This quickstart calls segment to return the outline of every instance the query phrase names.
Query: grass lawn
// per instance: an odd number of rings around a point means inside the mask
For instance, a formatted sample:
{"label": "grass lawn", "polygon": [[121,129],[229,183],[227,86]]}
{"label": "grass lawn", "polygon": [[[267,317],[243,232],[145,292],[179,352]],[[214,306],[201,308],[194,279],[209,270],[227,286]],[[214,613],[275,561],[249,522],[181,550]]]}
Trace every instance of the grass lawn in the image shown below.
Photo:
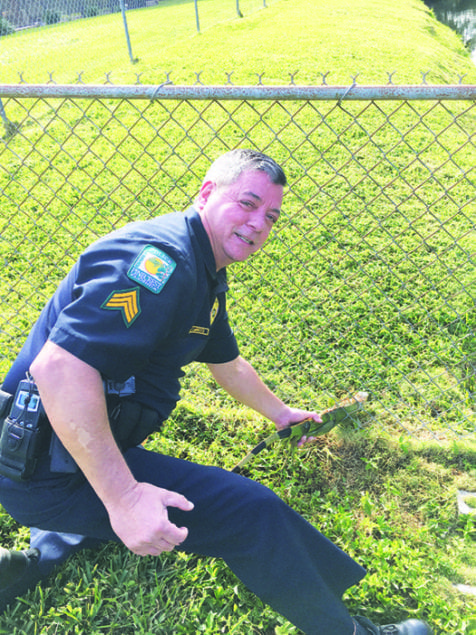
{"label": "grass lawn", "polygon": [[382,1],[362,0],[352,3],[348,0],[273,0],[267,9],[256,10],[256,2],[249,4],[255,10],[247,15],[247,3],[242,4],[243,19],[233,18],[223,23],[220,19],[232,16],[233,3],[216,0],[199,1],[201,20],[206,27],[200,35],[196,33],[193,3],[164,0],[157,7],[129,12],[128,22],[133,52],[139,60],[134,66],[129,61],[121,15],[117,14],[54,26],[38,31],[25,31],[0,39],[0,76],[3,83],[18,83],[20,72],[27,83],[48,82],[50,71],[57,83],[75,82],[80,71],[84,83],[103,83],[107,72],[114,83],[135,83],[138,73],[142,83],[160,83],[169,71],[175,84],[194,83],[198,71],[204,84],[225,83],[227,72],[233,72],[232,81],[236,84],[257,83],[257,74],[263,74],[263,82],[273,84],[287,83],[291,74],[297,73],[295,81],[301,84],[321,84],[322,74],[329,72],[327,83],[348,84],[355,75],[359,84],[388,82],[388,73],[394,73],[393,83],[422,83],[422,73],[428,72],[427,83],[458,83],[458,76],[466,75],[464,83],[475,83],[476,71],[458,35],[436,21],[421,0]]}
{"label": "grass lawn", "polygon": [[[424,418],[469,433],[456,419],[459,409],[474,415],[474,279],[474,236],[474,153],[475,116],[465,104],[368,107],[360,103],[288,105],[294,119],[278,107],[207,104],[205,115],[180,104],[166,105],[181,124],[170,124],[170,112],[156,104],[40,101],[5,103],[8,115],[20,124],[19,133],[0,145],[2,295],[4,299],[0,369],[4,373],[45,298],[85,244],[114,225],[186,205],[197,188],[207,159],[196,149],[203,146],[210,155],[245,138],[284,162],[290,181],[284,216],[273,240],[251,264],[234,268],[229,308],[242,349],[281,397],[320,409],[348,390],[369,388],[373,396],[359,428],[347,424],[293,457],[277,445],[251,463],[248,474],[269,486],[369,570],[366,579],[346,596],[350,610],[381,623],[416,615],[428,620],[437,635],[476,634],[476,599],[459,585],[476,586],[475,516],[458,514],[457,490],[476,491],[476,445],[472,437],[441,440],[405,435],[397,420],[413,431]],[[287,84],[307,84],[336,83],[386,84],[390,72],[394,83],[430,83],[476,83],[476,70],[458,37],[435,20],[420,0],[274,0],[266,10],[240,1],[245,18],[239,19],[218,0],[199,2],[202,33],[196,34],[193,3],[165,0],[156,7],[127,14],[136,64],[128,60],[120,13],[0,38],[0,76],[2,83],[27,83],[65,82],[103,83],[108,72],[113,83],[161,83],[168,72],[175,84],[193,84],[198,73],[203,84],[223,84],[231,71],[234,84]],[[106,546],[99,551],[76,555],[55,575],[0,617],[0,633],[26,635],[39,633],[127,635],[213,633],[297,635],[297,631],[248,592],[220,561],[175,555],[139,559],[118,546]],[[184,399],[162,433],[149,440],[150,448],[230,469],[271,427],[224,395],[194,366],[185,378]],[[29,532],[0,511],[2,545],[25,547]],[[466,381],[453,381],[458,354],[469,366],[457,368]],[[448,159],[447,148],[458,147],[457,164]]]}

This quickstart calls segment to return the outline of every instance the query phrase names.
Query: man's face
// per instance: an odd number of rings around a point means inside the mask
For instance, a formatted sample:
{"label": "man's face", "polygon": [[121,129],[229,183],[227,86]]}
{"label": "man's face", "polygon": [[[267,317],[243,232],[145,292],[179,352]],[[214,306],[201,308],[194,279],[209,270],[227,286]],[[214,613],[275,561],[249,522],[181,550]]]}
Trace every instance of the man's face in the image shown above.
{"label": "man's face", "polygon": [[230,185],[219,188],[211,181],[204,182],[201,188],[197,204],[202,221],[210,239],[218,270],[234,262],[243,261],[261,248],[279,217],[283,194],[283,186],[272,183],[266,172],[258,170],[244,171],[237,180]]}

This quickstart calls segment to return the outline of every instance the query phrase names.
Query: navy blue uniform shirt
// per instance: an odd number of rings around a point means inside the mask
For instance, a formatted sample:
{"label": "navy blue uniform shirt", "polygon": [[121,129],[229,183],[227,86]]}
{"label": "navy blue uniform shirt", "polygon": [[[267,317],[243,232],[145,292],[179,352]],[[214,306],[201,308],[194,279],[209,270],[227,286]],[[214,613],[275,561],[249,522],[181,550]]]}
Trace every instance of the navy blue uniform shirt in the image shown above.
{"label": "navy blue uniform shirt", "polygon": [[3,389],[13,393],[47,338],[98,370],[105,379],[121,383],[134,375],[136,392],[134,399],[158,411],[163,421],[170,413],[178,400],[183,366],[193,361],[223,363],[236,358],[239,352],[235,338],[229,325],[225,303],[227,286],[225,268],[217,272],[211,245],[198,213],[191,208],[184,213],[172,213],[151,220],[131,223],[97,241],[84,252],[43,310],[5,380]]}

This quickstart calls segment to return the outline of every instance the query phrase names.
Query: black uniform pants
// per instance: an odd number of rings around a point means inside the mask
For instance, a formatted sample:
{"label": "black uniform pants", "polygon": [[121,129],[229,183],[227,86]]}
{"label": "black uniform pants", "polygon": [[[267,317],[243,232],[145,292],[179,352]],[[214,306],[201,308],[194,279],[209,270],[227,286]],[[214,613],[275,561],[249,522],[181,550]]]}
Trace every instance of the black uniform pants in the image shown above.
{"label": "black uniform pants", "polygon": [[[308,635],[353,635],[353,623],[341,599],[343,592],[366,574],[362,568],[267,488],[247,478],[218,468],[199,465],[139,448],[126,450],[125,457],[136,479],[182,494],[195,504],[192,512],[183,512],[175,508],[169,508],[169,518],[173,523],[189,528],[188,536],[178,549],[191,553],[222,558],[249,589]],[[86,545],[85,539],[118,540],[111,527],[105,508],[81,473],[72,474],[51,474],[47,461],[39,467],[33,481],[20,485],[0,476],[0,502],[18,522],[37,529],[32,531],[32,545],[41,548],[40,567],[44,575],[76,549]]]}

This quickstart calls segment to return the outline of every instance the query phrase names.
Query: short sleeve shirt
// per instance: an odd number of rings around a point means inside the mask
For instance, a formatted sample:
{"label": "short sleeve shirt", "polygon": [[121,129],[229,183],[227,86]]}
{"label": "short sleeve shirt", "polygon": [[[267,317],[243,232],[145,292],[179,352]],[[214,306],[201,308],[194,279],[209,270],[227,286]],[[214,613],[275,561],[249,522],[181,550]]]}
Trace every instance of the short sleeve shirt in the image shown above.
{"label": "short sleeve shirt", "polygon": [[221,363],[234,359],[238,354],[238,346],[229,324],[226,308],[226,269],[217,272],[211,245],[198,213],[192,207],[187,212],[170,214],[150,220],[132,223],[97,241],[83,253],[44,309],[4,383],[4,390],[13,390],[46,340],[50,340],[98,370],[105,379],[121,383],[134,375],[137,400],[159,411],[165,419],[179,399],[179,380],[183,374],[183,367],[193,361]]}

